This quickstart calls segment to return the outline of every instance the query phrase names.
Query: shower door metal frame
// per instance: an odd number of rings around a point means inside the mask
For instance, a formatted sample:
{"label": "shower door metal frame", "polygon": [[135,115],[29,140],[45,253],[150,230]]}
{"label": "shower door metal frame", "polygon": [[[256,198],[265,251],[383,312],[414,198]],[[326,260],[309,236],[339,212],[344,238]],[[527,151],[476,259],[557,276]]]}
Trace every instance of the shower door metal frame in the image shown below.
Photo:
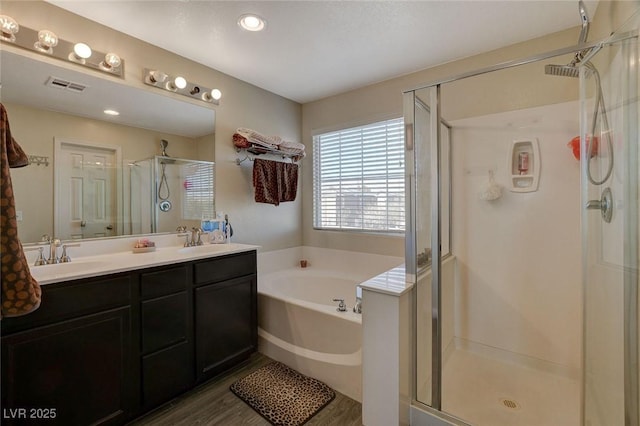
{"label": "shower door metal frame", "polygon": [[[430,103],[436,106],[436,113],[431,115],[431,166],[435,167],[437,179],[431,182],[432,197],[431,210],[431,223],[437,227],[432,230],[432,283],[432,383],[431,406],[417,399],[415,379],[411,382],[411,417],[419,417],[426,413],[455,424],[468,425],[463,420],[441,411],[442,395],[441,390],[442,364],[440,349],[441,345],[442,325],[440,320],[441,304],[440,300],[442,284],[440,246],[440,166],[439,162],[441,141],[441,134],[438,123],[441,119],[440,103],[441,85],[468,78],[550,59],[559,56],[575,53],[591,49],[587,56],[595,55],[602,47],[630,38],[638,37],[638,31],[619,34],[615,33],[611,36],[599,41],[582,43],[519,59],[504,62],[467,72],[439,79],[404,90],[405,126],[405,136],[406,164],[409,171],[406,175],[407,180],[405,184],[406,189],[408,213],[406,231],[405,257],[407,277],[414,285],[414,295],[418,277],[417,270],[415,227],[415,187],[416,165],[413,156],[416,141],[414,137],[415,125],[413,113],[407,118],[409,99],[415,100],[415,91],[430,89]],[[416,301],[414,296],[412,320],[413,333],[411,374],[415,376],[417,361],[417,316]],[[632,389],[625,402],[626,412],[638,412],[638,402],[628,400],[638,395],[638,379],[635,380],[635,393]],[[638,355],[637,328],[625,330],[627,336],[635,331],[634,345],[625,346],[626,353],[635,347],[636,360]],[[638,316],[637,290],[635,308],[627,310],[629,316]],[[581,400],[584,405],[584,386],[581,390]],[[628,352],[624,359],[631,359],[634,354]],[[582,423],[585,409],[582,406],[580,417]],[[626,381],[625,387],[634,385],[631,381]],[[634,423],[629,423],[628,426],[638,426],[638,420]],[[412,100],[411,111],[415,107]]]}
{"label": "shower door metal frame", "polygon": [[[624,244],[623,310],[624,322],[624,372],[632,372],[636,374],[625,374],[624,383],[625,407],[625,424],[636,426],[640,424],[640,387],[638,373],[639,352],[638,331],[639,316],[638,305],[638,290],[640,269],[639,260],[639,243],[637,239]],[[628,106],[630,110],[624,117],[625,135],[635,135],[637,143],[625,143],[625,150],[626,168],[629,178],[624,180],[624,200],[637,200],[640,183],[631,181],[633,176],[640,177],[638,165],[640,136],[637,119],[638,115],[638,99],[635,103],[631,101]],[[632,46],[625,42],[622,47],[624,58],[629,58],[629,66],[625,69],[628,74],[626,79],[630,84],[626,93],[639,93],[638,80],[638,63],[640,46]],[[640,213],[638,203],[629,202],[624,208],[628,209],[623,223],[624,235],[639,235],[638,220]]]}

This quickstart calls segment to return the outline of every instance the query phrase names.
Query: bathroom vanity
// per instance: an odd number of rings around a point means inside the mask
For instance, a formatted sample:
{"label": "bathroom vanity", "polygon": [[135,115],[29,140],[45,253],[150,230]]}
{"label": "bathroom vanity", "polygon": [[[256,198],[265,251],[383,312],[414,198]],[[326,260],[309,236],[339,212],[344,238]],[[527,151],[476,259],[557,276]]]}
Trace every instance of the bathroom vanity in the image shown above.
{"label": "bathroom vanity", "polygon": [[47,424],[122,424],[154,408],[187,390],[217,375],[244,360],[257,349],[257,312],[256,247],[236,245],[235,250],[207,253],[205,249],[172,257],[167,248],[162,254],[127,255],[125,259],[152,259],[129,270],[116,257],[117,272],[102,273],[98,276],[59,280],[43,285],[42,306],[31,314],[2,320],[2,423],[24,425],[47,419]]}

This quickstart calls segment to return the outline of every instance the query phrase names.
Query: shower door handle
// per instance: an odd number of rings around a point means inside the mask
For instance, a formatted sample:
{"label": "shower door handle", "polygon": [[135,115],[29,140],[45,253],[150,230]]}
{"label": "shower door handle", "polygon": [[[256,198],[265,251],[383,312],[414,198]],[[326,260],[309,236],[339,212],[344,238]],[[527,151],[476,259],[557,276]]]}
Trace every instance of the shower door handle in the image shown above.
{"label": "shower door handle", "polygon": [[589,200],[586,205],[586,209],[600,210],[602,215],[603,220],[607,223],[610,223],[612,218],[613,204],[612,194],[610,188],[606,188],[603,192],[600,200]]}

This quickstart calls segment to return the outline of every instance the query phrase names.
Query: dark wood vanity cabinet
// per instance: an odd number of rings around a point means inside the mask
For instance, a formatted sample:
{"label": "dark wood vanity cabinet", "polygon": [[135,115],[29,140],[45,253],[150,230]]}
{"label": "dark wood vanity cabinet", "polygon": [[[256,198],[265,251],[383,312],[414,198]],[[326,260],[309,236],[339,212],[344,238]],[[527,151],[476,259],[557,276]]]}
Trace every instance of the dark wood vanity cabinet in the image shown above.
{"label": "dark wood vanity cabinet", "polygon": [[43,285],[42,306],[36,311],[22,317],[1,320],[2,390],[2,425],[21,425],[40,423],[68,425],[123,424],[247,358],[257,347],[256,252],[252,251],[97,278]]}
{"label": "dark wood vanity cabinet", "polygon": [[216,259],[195,264],[195,328],[197,379],[199,382],[209,379],[249,356],[257,347],[257,296],[256,259],[255,252],[241,254],[225,259]]}
{"label": "dark wood vanity cabinet", "polygon": [[131,296],[131,283],[129,275],[105,279],[76,281],[71,283],[55,284],[43,287],[42,305],[40,309],[26,316],[2,319],[2,425],[21,425],[39,423],[67,425],[120,424],[130,417],[135,407],[136,393],[135,369],[132,352],[135,333],[132,329]]}

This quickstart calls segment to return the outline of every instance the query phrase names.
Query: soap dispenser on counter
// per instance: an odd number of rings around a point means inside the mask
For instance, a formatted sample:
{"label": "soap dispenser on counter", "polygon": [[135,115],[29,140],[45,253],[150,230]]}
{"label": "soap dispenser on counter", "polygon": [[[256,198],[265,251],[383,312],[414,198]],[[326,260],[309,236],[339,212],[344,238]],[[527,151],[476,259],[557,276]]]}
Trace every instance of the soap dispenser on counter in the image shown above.
{"label": "soap dispenser on counter", "polygon": [[516,140],[511,143],[508,158],[508,170],[510,170],[510,190],[513,192],[532,192],[537,191],[539,182],[540,170],[540,154],[538,140],[535,138],[527,140]]}

